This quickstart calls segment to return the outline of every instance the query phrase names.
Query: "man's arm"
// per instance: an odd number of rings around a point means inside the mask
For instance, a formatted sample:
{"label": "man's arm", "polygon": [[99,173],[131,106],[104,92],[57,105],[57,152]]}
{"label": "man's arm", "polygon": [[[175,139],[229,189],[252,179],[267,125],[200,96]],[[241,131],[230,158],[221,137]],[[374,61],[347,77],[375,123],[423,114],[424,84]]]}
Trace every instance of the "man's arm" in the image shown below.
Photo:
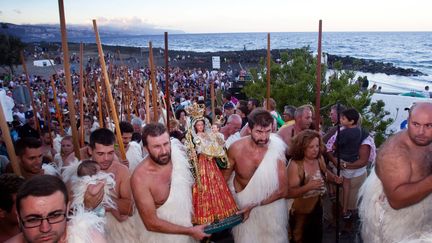
{"label": "man's arm", "polygon": [[293,127],[291,126],[287,126],[289,127],[284,127],[280,129],[277,133],[282,139],[287,145],[288,143],[288,139],[289,135],[288,137],[289,130]]}
{"label": "man's arm", "polygon": [[291,146],[291,138],[290,134],[292,133],[292,129],[294,129],[294,126],[292,125],[290,126],[281,128],[278,132],[277,134],[280,136],[287,146],[285,154],[288,155],[289,155],[289,149]]}
{"label": "man's arm", "polygon": [[186,227],[174,224],[159,218],[156,213],[156,206],[154,202],[154,199],[150,191],[148,179],[139,178],[139,174],[135,172],[131,180],[132,193],[133,193],[138,211],[141,218],[147,230],[163,233],[176,234],[182,234],[191,236],[196,239],[200,240],[204,238],[210,236],[204,233],[204,229],[205,225],[201,225],[192,227]]}
{"label": "man's arm", "polygon": [[121,178],[118,178],[119,187],[118,193],[118,197],[113,199],[117,206],[117,209],[121,215],[127,215],[132,216],[133,212],[133,203],[130,185],[130,177],[128,169],[123,165],[119,166],[118,167],[118,176]]}
{"label": "man's arm", "polygon": [[227,154],[229,166],[228,168],[221,170],[224,177],[226,182],[228,182],[229,178],[230,178],[236,164],[235,157],[235,152],[237,145],[235,142],[233,145],[231,145],[227,152]]}
{"label": "man's arm", "polygon": [[410,179],[412,173],[412,169],[409,161],[408,160],[408,155],[393,151],[382,151],[377,159],[376,173],[382,182],[384,191],[391,207],[395,209],[399,209],[418,203],[432,192],[432,175],[430,175],[421,180],[415,182],[411,182]]}
{"label": "man's arm", "polygon": [[277,166],[278,171],[279,189],[274,192],[266,199],[262,201],[261,201],[260,205],[264,205],[269,204],[279,199],[287,197],[288,193],[288,182],[287,169],[285,165],[285,162],[281,160],[278,160],[278,168]]}

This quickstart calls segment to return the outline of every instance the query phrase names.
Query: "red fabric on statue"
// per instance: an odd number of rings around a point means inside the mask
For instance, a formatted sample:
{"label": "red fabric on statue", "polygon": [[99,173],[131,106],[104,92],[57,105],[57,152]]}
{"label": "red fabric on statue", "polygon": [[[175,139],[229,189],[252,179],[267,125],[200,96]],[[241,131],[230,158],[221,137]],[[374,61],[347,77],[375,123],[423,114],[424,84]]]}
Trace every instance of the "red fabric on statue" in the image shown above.
{"label": "red fabric on statue", "polygon": [[235,214],[238,210],[237,206],[224,178],[216,163],[215,159],[209,156],[202,154],[198,154],[198,175],[200,184],[196,183],[194,184],[192,193],[194,210],[194,215],[193,224],[205,224],[212,223],[216,221],[224,219]]}

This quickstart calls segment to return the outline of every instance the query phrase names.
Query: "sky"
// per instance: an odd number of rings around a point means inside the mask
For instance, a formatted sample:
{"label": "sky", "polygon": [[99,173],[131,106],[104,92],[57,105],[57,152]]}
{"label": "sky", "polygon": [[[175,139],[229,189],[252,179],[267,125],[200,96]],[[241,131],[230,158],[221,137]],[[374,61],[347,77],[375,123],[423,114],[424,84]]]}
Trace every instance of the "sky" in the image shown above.
{"label": "sky", "polygon": [[[126,29],[143,27],[147,28],[177,30],[189,33],[219,33],[242,32],[314,32],[318,30],[318,23],[321,18],[323,22],[323,31],[432,31],[432,0],[364,0],[360,1],[348,0],[206,0],[156,0],[152,1],[138,0],[64,0],[66,20],[66,24],[87,25],[91,26],[92,19],[96,19],[99,27],[108,25]],[[7,22],[17,24],[59,24],[58,0],[0,0],[0,22]]]}

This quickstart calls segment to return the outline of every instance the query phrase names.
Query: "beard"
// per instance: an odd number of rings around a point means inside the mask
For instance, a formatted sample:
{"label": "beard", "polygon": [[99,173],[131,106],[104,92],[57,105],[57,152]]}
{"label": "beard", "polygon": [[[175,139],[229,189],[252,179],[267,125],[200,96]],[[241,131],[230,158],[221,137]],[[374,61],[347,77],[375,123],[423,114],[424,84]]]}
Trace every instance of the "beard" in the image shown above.
{"label": "beard", "polygon": [[156,163],[160,165],[165,165],[169,163],[171,159],[171,156],[170,152],[164,153],[166,154],[161,154],[158,156],[155,155],[150,152],[149,151],[149,155],[152,160]]}
{"label": "beard", "polygon": [[426,146],[430,145],[432,141],[426,137],[418,136],[414,136],[412,137],[411,138],[412,142],[418,146]]}
{"label": "beard", "polygon": [[267,145],[269,141],[268,137],[267,139],[257,139],[252,136],[251,137],[252,141],[257,145],[262,147],[266,145],[266,143]]}

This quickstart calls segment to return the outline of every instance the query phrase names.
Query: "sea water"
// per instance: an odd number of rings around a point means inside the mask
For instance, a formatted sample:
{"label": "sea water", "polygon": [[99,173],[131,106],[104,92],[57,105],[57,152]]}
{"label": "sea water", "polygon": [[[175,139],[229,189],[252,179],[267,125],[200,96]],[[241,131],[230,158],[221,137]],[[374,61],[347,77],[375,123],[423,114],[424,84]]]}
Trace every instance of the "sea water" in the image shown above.
{"label": "sea water", "polygon": [[[427,76],[409,77],[381,74],[358,73],[358,75],[367,75],[371,85],[382,86],[382,92],[403,92],[415,90],[420,91],[427,85],[432,85],[432,32],[323,32],[322,41],[322,51],[326,53],[343,56],[349,56],[391,63],[398,67],[415,69],[427,74]],[[232,51],[262,49],[267,48],[267,33],[213,33],[211,34],[177,34],[169,35],[169,49],[201,52]],[[317,52],[318,33],[310,32],[280,32],[271,34],[271,48],[276,49],[310,47],[311,51]],[[164,35],[141,35],[141,36],[113,37],[101,37],[102,44],[113,45],[143,47],[147,47],[150,40],[154,47],[164,48]],[[89,38],[69,41],[75,41],[94,42],[94,38]]]}

